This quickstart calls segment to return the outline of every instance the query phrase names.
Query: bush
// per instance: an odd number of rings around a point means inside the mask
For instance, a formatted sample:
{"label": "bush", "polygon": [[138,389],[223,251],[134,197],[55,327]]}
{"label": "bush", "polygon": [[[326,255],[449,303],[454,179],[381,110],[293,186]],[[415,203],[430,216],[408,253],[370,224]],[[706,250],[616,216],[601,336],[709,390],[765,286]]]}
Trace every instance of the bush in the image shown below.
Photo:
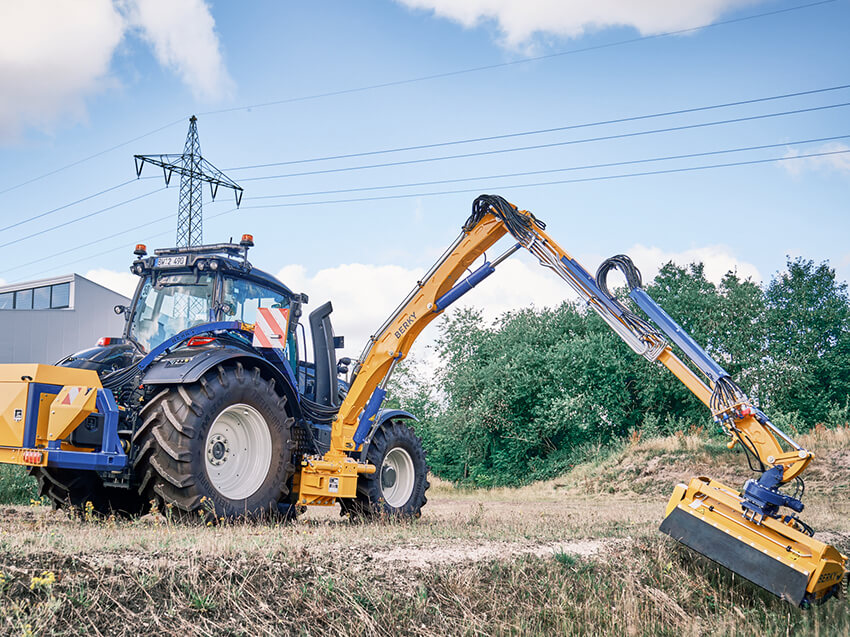
{"label": "bush", "polygon": [[24,467],[16,465],[12,465],[0,464],[0,504],[29,504],[31,500],[36,499],[37,487],[35,479],[28,475]]}
{"label": "bush", "polygon": [[[632,434],[667,435],[705,425],[709,432],[719,435],[704,405],[665,369],[636,356],[597,316],[578,304],[564,303],[558,308],[507,313],[488,327],[479,312],[467,309],[443,318],[437,345],[440,363],[433,382],[428,382],[408,365],[393,379],[395,402],[421,417],[416,427],[425,445],[433,472],[444,479],[475,486],[513,485],[554,476]],[[763,288],[730,272],[717,286],[706,279],[702,265],[664,265],[646,291],[712,355],[777,424],[793,435],[807,431],[818,422],[842,423],[850,420],[850,303],[845,284],[837,282],[829,265],[797,259]]]}

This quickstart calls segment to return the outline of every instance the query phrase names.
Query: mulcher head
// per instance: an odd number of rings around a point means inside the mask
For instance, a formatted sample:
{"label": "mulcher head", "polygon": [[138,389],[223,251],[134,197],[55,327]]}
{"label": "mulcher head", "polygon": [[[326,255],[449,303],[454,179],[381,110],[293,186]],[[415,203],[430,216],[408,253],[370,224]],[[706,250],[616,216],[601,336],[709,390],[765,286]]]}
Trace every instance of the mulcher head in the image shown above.
{"label": "mulcher head", "polygon": [[660,530],[694,550],[779,597],[798,606],[821,603],[840,592],[843,580],[847,575],[847,558],[834,548],[811,537],[810,529],[791,516],[775,517],[753,515],[744,505],[745,498],[736,491],[708,478],[693,478],[689,485],[678,484],[669,502]]}

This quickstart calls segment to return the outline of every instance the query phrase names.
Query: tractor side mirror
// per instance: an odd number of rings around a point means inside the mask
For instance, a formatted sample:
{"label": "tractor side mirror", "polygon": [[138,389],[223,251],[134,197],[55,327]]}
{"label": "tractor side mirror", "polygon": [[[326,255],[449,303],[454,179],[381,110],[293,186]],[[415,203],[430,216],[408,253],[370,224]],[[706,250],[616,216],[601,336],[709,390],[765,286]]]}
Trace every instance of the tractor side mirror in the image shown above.
{"label": "tractor side mirror", "polygon": [[333,345],[335,349],[341,349],[345,347],[344,340],[344,336],[334,336],[333,341]]}
{"label": "tractor side mirror", "polygon": [[338,362],[337,368],[338,374],[347,374],[349,370],[349,366],[351,363],[351,359],[348,357],[342,357]]}

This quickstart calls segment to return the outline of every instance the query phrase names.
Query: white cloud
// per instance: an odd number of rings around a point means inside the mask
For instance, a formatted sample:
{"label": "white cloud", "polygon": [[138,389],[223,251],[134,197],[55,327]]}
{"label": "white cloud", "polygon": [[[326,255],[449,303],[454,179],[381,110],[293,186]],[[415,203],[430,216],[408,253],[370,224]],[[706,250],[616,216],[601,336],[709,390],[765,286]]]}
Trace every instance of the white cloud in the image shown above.
{"label": "white cloud", "polygon": [[213,19],[205,2],[200,0],[39,0],[0,3],[0,84],[4,87],[0,94],[0,141],[13,139],[29,126],[48,131],[58,120],[79,121],[85,117],[85,100],[119,83],[110,73],[110,63],[127,33],[138,36],[151,45],[159,62],[177,73],[198,98],[211,99],[226,94],[231,82],[225,70]]}
{"label": "white cloud", "polygon": [[[301,265],[289,265],[279,271],[278,278],[295,291],[308,293],[311,302],[305,307],[305,327],[307,313],[331,299],[334,309],[332,317],[335,332],[346,337],[345,355],[356,357],[370,337],[405,297],[424,272],[420,269],[410,269],[394,265],[344,264],[310,273]],[[486,321],[491,322],[506,312],[529,308],[555,307],[565,300],[573,300],[577,298],[568,285],[528,255],[521,253],[499,265],[496,272],[459,300],[453,309],[466,306],[480,309]],[[648,247],[638,244],[627,251],[643,274],[644,282],[652,281],[661,266],[671,261],[683,266],[693,262],[704,262],[706,277],[717,284],[728,271],[733,270],[741,277],[761,281],[761,275],[755,266],[734,256],[728,247],[710,246],[678,252],[668,252],[656,247]],[[434,340],[437,331],[430,326],[419,340],[417,351],[421,351]],[[585,260],[584,266],[593,274],[596,264]]]}
{"label": "white cloud", "polygon": [[82,276],[127,297],[132,298],[134,292],[139,278],[128,272],[121,272],[104,269],[94,269],[87,272]]}
{"label": "white cloud", "polygon": [[[346,337],[346,347],[341,355],[356,357],[373,334],[424,274],[424,270],[399,266],[352,263],[326,268],[310,273],[304,266],[296,264],[285,266],[276,276],[294,291],[307,293],[310,300],[304,309],[303,322],[308,333],[307,315],[328,300],[332,301],[334,310],[332,317],[335,333]],[[506,312],[532,307],[538,308],[555,307],[565,300],[576,300],[575,294],[560,278],[538,264],[530,255],[519,253],[498,267],[496,272],[459,300],[450,312],[465,306],[480,309],[486,321],[491,322]],[[671,260],[680,265],[703,261],[708,279],[717,283],[728,270],[736,270],[740,277],[761,281],[761,276],[754,265],[736,258],[726,246],[708,246],[680,252],[668,252],[656,247],[647,247],[637,244],[628,251],[642,273],[645,282],[651,281],[661,266]],[[138,279],[130,273],[103,269],[94,269],[86,272],[85,277],[131,298]],[[432,364],[434,356],[426,351],[436,337],[436,320],[419,338],[415,350],[421,358]],[[588,259],[581,259],[589,272],[594,273],[597,264]]]}
{"label": "white cloud", "polygon": [[611,27],[633,27],[643,34],[653,34],[695,27],[713,22],[726,11],[751,4],[758,0],[492,0],[396,0],[407,7],[432,11],[437,16],[453,20],[470,29],[486,22],[495,22],[505,43],[512,48],[529,42],[535,35],[543,34],[572,38],[578,37],[586,32]]}
{"label": "white cloud", "polygon": [[786,152],[785,157],[797,157],[803,154],[834,153],[817,157],[807,157],[790,161],[782,162],[788,173],[795,176],[799,176],[805,171],[824,171],[850,174],[850,146],[836,142],[832,142],[813,149],[809,148],[803,152],[796,148],[791,148]]}
{"label": "white cloud", "polygon": [[84,113],[84,98],[102,89],[109,81],[109,65],[114,51],[122,38],[124,26],[122,17],[110,0],[85,0],[81,2],[69,2],[65,0],[42,0],[38,2],[0,2],[0,84],[4,87],[0,94],[0,138],[10,138],[24,126],[48,127],[59,115],[68,115],[78,120]]}
{"label": "white cloud", "polygon": [[[332,317],[335,332],[346,337],[345,355],[357,356],[372,335],[405,297],[424,273],[422,269],[410,269],[394,265],[345,264],[309,274],[301,265],[285,266],[277,276],[295,291],[305,292],[311,297],[304,316],[327,300],[332,300],[334,310]],[[534,306],[539,308],[558,305],[566,298],[572,298],[570,290],[556,277],[536,264],[514,258],[499,266],[498,271],[458,301],[457,307],[470,306],[482,309],[486,320],[492,321],[504,312]],[[419,352],[432,341],[437,332],[430,327],[420,338],[416,348]]]}
{"label": "white cloud", "polygon": [[702,247],[678,252],[668,252],[656,247],[647,247],[637,243],[627,252],[641,272],[644,283],[650,282],[657,274],[660,267],[670,261],[680,265],[686,265],[696,262],[702,262],[705,267],[706,278],[713,283],[719,283],[725,274],[730,271],[735,271],[741,279],[751,278],[756,282],[761,282],[762,278],[755,265],[737,258],[728,247],[719,245]]}
{"label": "white cloud", "polygon": [[204,0],[129,0],[127,4],[130,23],[140,30],[142,38],[151,45],[160,64],[175,71],[199,99],[216,99],[228,94],[232,87],[232,82],[225,69],[213,18]]}

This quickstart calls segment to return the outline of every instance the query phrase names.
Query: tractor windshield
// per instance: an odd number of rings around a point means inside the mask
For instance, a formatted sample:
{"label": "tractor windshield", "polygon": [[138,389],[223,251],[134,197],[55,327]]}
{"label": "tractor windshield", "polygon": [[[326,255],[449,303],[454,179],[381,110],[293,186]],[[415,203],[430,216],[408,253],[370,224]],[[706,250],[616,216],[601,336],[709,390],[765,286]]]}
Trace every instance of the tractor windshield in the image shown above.
{"label": "tractor windshield", "polygon": [[258,308],[289,308],[289,297],[280,292],[250,281],[225,277],[223,281],[222,304],[224,311],[224,320],[236,320],[246,323],[256,323]]}
{"label": "tractor windshield", "polygon": [[149,351],[169,338],[188,328],[211,320],[210,310],[213,305],[215,274],[183,273],[181,274],[160,274],[154,279],[147,279],[139,296],[133,315],[130,334],[145,350]]}

